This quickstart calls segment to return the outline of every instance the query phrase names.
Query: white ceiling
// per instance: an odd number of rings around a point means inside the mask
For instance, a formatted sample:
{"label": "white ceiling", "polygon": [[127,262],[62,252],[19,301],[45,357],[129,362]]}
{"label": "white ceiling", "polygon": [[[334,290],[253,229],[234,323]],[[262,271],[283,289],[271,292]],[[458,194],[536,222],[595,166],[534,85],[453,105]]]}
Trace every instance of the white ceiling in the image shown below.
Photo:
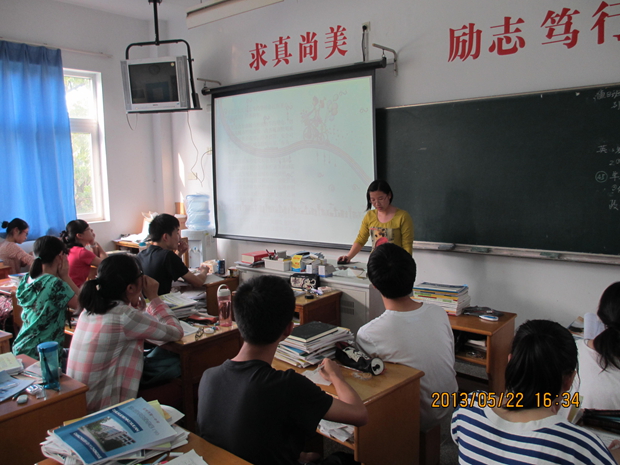
{"label": "white ceiling", "polygon": [[[153,5],[146,0],[57,0],[65,3],[77,5],[93,9],[144,20],[152,20],[154,16],[153,11]],[[162,3],[158,4],[158,17],[162,20],[169,20],[173,18],[185,18],[186,8],[196,5],[203,2],[203,0],[162,0]]]}

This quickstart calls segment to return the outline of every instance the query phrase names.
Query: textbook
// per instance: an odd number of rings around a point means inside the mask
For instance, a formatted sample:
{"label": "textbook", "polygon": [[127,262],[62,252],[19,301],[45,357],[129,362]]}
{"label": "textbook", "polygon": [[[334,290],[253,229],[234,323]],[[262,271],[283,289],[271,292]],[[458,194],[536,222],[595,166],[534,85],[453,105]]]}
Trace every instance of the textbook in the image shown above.
{"label": "textbook", "polygon": [[165,294],[159,296],[170,308],[171,310],[176,311],[176,310],[188,307],[195,306],[198,302],[195,300],[184,296],[183,293],[178,292]]}
{"label": "textbook", "polygon": [[585,408],[581,420],[584,426],[590,426],[599,427],[618,434],[620,433],[620,410],[605,410],[589,409]]}
{"label": "textbook", "polygon": [[85,465],[96,465],[139,450],[146,449],[158,444],[169,442],[177,436],[177,432],[169,425],[163,415],[141,398],[139,398],[101,411],[53,431],[52,436],[71,449]]}
{"label": "textbook", "polygon": [[[293,340],[290,335],[283,341],[279,343],[275,356],[277,358],[292,365],[304,368],[321,362],[325,358],[335,358],[335,346],[338,341],[351,341],[354,339],[353,335],[348,329],[340,327],[334,327],[335,330],[331,330],[308,342],[300,340]],[[322,326],[326,323],[320,323]],[[313,323],[308,323],[306,326]]]}
{"label": "textbook", "polygon": [[414,286],[414,290],[438,293],[452,295],[457,295],[464,294],[468,289],[468,285],[458,285],[440,284],[427,282],[423,282],[419,284]]}
{"label": "textbook", "polygon": [[21,362],[16,357],[13,353],[9,352],[8,353],[0,354],[0,370],[6,371],[10,375],[23,371],[23,367]]}
{"label": "textbook", "polygon": [[292,331],[289,337],[290,339],[307,343],[324,336],[337,331],[339,329],[334,325],[316,321],[314,321],[309,323],[295,327]]}
{"label": "textbook", "polygon": [[463,309],[469,306],[471,301],[468,291],[468,285],[462,285],[439,284],[435,283],[423,282],[413,287],[413,299],[418,301],[437,305],[445,309],[448,314],[453,315],[460,315],[463,311]]}
{"label": "textbook", "polygon": [[251,264],[258,261],[262,261],[263,259],[269,255],[268,251],[261,251],[249,252],[242,254],[241,260],[242,262],[247,264]]}

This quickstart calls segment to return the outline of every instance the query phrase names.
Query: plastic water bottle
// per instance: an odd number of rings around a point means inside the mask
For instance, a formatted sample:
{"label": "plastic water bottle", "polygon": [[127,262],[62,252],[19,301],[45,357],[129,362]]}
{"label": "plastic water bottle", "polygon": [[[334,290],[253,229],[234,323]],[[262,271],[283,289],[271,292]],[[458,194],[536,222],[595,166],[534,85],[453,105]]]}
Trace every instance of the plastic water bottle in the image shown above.
{"label": "plastic water bottle", "polygon": [[59,391],[60,387],[59,377],[60,375],[58,343],[54,341],[40,343],[37,347],[39,353],[41,369],[43,377],[44,386],[45,388]]}
{"label": "plastic water bottle", "polygon": [[219,315],[219,325],[222,327],[228,327],[232,326],[232,309],[231,292],[227,285],[223,284],[218,287],[217,296]]}

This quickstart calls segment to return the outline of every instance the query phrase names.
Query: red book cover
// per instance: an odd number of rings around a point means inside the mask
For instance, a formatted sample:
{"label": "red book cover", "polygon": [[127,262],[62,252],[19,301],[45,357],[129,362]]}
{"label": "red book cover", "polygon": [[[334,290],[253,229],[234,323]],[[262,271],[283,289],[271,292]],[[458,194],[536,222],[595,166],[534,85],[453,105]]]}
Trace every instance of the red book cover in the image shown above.
{"label": "red book cover", "polygon": [[259,251],[244,253],[241,258],[242,263],[247,263],[251,264],[257,261],[264,260],[262,259],[266,257],[269,255],[268,252],[263,250],[264,251]]}

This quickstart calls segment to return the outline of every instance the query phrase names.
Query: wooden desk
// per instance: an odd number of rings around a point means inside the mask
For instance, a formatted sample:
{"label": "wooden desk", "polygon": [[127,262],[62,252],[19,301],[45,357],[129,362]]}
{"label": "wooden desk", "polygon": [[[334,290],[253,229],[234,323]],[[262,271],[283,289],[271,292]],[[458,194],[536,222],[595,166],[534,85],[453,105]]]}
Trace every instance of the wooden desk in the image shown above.
{"label": "wooden desk", "polygon": [[213,334],[205,334],[197,342],[194,334],[183,337],[181,340],[164,344],[160,347],[180,355],[181,363],[181,379],[183,395],[182,410],[185,415],[185,427],[192,432],[196,430],[197,388],[203,373],[207,368],[221,365],[225,361],[236,356],[242,346],[242,340],[235,322],[231,328],[220,328]]}
{"label": "wooden desk", "polygon": [[299,315],[300,324],[303,324],[314,321],[319,321],[335,325],[340,327],[340,300],[342,295],[342,291],[332,290],[321,296],[316,296],[312,299],[306,299],[304,295],[298,296],[296,300],[295,312]]}
{"label": "wooden desk", "polygon": [[[425,374],[421,371],[404,365],[386,363],[386,371],[381,375],[372,377],[368,380],[361,380],[353,376],[353,371],[345,369],[342,370],[346,380],[360,396],[368,410],[369,418],[368,424],[362,427],[355,427],[354,444],[342,442],[329,438],[353,450],[355,459],[367,465],[398,465],[419,463],[419,449],[420,423],[419,416],[420,394],[420,378]],[[300,373],[306,370],[274,359],[272,366],[280,370],[293,369]],[[320,385],[321,389],[335,396],[335,387]]]}
{"label": "wooden desk", "polygon": [[[200,456],[210,465],[250,465],[248,462],[238,457],[227,451],[208,442],[195,434],[190,432],[188,439],[188,443],[175,449],[174,452],[188,452],[193,449]],[[57,461],[47,458],[36,465],[58,465]],[[161,455],[148,460],[151,463],[161,457]]]}
{"label": "wooden desk", "polygon": [[470,315],[448,316],[452,329],[486,336],[487,349],[485,358],[477,358],[469,356],[464,352],[456,353],[456,359],[480,365],[485,367],[488,376],[489,392],[503,393],[505,389],[505,370],[507,365],[515,330],[515,322],[516,314],[503,311],[504,315],[496,322],[482,320],[478,316]]}
{"label": "wooden desk", "polygon": [[9,276],[11,268],[7,265],[0,263],[0,279],[10,278],[9,277]]}
{"label": "wooden desk", "polygon": [[[35,398],[29,394],[27,404],[19,405],[13,400],[8,400],[0,404],[0,449],[2,453],[2,463],[14,465],[29,465],[43,459],[40,447],[40,443],[47,437],[47,430],[55,427],[64,421],[83,416],[87,414],[86,405],[86,396],[87,386],[63,374],[60,379],[61,388],[59,392],[47,389],[47,400]],[[24,355],[19,355],[25,366],[31,365],[36,360]]]}
{"label": "wooden desk", "polygon": [[11,351],[10,342],[9,342],[12,337],[11,333],[0,330],[0,354],[7,353]]}

